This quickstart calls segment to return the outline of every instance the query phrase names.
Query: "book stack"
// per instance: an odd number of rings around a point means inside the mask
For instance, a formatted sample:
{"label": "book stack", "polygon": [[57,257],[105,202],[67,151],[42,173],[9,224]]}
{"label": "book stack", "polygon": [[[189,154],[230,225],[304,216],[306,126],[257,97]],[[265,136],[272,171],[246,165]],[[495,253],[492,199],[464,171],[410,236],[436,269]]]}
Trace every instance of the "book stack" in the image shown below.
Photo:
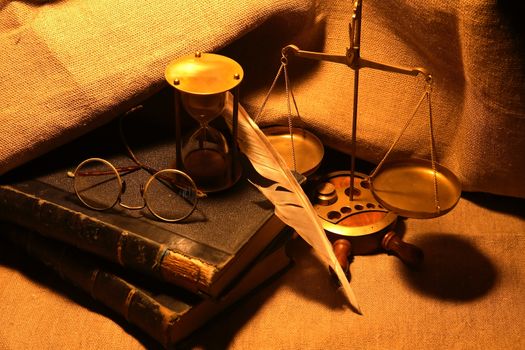
{"label": "book stack", "polygon": [[[118,122],[115,121],[2,177],[0,185],[0,238],[11,241],[54,270],[66,280],[72,283],[155,339],[166,348],[172,347],[218,313],[256,288],[290,264],[285,248],[290,233],[273,212],[273,207],[248,181],[252,169],[245,163],[243,176],[233,188],[209,195],[198,202],[196,210],[185,220],[175,223],[163,222],[144,210],[130,210],[117,205],[108,210],[100,211],[88,208],[76,196],[72,179],[66,175],[85,159],[94,157],[106,159],[117,167],[133,165],[119,137]],[[169,118],[155,119],[145,107],[140,113],[126,121],[125,132],[129,144],[141,162],[157,169],[171,168],[174,162],[175,143],[168,126]],[[145,170],[121,175],[126,184],[121,201],[135,207],[142,199],[141,194],[144,177],[151,176]]]}

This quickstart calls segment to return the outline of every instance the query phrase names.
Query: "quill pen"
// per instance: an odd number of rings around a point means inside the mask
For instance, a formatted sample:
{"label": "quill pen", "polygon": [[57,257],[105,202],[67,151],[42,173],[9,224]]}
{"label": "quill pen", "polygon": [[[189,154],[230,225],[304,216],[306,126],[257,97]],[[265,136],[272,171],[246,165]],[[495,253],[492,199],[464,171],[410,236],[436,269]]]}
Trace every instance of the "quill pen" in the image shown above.
{"label": "quill pen", "polygon": [[[294,229],[307,243],[311,245],[319,256],[332,268],[340,282],[344,292],[352,307],[357,313],[361,314],[355,295],[334,253],[331,245],[312,205],[302,188],[278,152],[273,147],[264,134],[255,123],[241,105],[239,105],[238,116],[238,132],[237,139],[241,150],[247,157],[255,169],[260,175],[275,183],[267,187],[263,187],[255,184],[265,197],[275,205],[275,214],[286,224]],[[227,124],[232,128],[233,104],[233,94],[228,93],[224,116]]]}

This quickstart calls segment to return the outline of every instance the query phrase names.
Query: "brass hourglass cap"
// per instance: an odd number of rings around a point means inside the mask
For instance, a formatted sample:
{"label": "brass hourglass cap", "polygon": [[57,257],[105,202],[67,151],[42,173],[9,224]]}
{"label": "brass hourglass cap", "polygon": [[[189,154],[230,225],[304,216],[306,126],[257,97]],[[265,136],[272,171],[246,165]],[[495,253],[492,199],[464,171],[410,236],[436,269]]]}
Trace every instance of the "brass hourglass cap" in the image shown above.
{"label": "brass hourglass cap", "polygon": [[178,90],[182,92],[199,95],[208,95],[221,93],[233,89],[242,81],[244,72],[242,68],[237,62],[232,59],[222,55],[207,53],[196,52],[195,54],[181,57],[169,63],[165,72],[165,77],[168,83]]}

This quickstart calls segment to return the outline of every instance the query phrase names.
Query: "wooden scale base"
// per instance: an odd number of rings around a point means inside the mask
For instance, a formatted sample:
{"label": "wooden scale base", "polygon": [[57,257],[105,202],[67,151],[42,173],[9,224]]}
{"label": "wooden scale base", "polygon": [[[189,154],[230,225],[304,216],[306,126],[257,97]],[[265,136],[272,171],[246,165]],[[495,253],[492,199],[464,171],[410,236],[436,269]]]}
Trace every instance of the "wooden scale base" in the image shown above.
{"label": "wooden scale base", "polygon": [[376,201],[370,189],[369,177],[358,172],[354,173],[354,191],[352,200],[350,200],[350,171],[337,171],[318,178],[313,185],[315,190],[312,199],[312,203],[332,244],[337,258],[344,270],[349,275],[349,264],[352,256],[370,254],[385,251],[398,257],[407,265],[415,266],[421,263],[423,258],[423,252],[417,247],[403,241],[401,237],[394,231],[397,220],[397,215],[389,211]]}

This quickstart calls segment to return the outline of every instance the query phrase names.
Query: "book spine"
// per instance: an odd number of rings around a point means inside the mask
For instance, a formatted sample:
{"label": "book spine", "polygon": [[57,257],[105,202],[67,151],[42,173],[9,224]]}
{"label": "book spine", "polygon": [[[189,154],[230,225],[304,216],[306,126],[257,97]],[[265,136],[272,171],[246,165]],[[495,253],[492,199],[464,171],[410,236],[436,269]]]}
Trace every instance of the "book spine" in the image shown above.
{"label": "book spine", "polygon": [[204,262],[172,250],[163,245],[112,225],[80,212],[59,205],[27,193],[8,185],[0,186],[0,220],[8,221],[37,232],[47,237],[62,241],[78,248],[129,268],[160,279],[160,280],[180,286],[194,292],[209,289],[217,272],[217,268]]}
{"label": "book spine", "polygon": [[2,223],[0,229],[3,235],[16,245],[22,248],[31,256],[42,262],[60,275],[64,280],[69,282],[86,292],[94,299],[100,302],[139,328],[160,343],[165,347],[171,347],[174,341],[172,328],[176,325],[180,315],[160,304],[146,293],[118,276],[96,264],[96,259],[70,246],[47,239],[31,232],[7,223]]}

